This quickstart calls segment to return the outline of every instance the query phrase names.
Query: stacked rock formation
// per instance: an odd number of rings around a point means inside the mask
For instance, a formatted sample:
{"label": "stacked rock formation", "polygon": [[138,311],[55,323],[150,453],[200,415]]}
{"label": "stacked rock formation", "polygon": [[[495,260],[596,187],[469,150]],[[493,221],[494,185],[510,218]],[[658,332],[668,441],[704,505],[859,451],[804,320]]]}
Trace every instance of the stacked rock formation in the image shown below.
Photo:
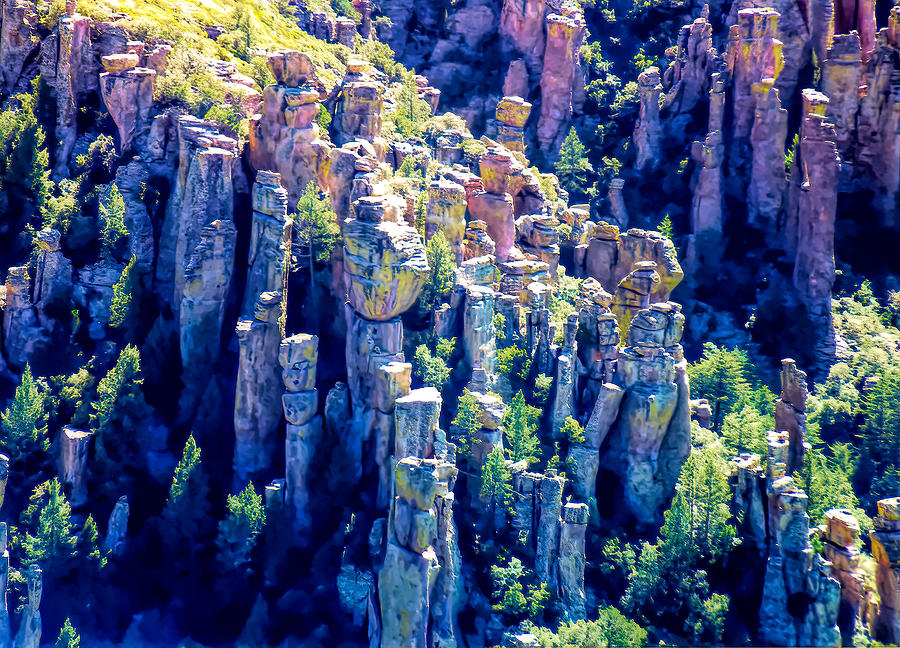
{"label": "stacked rock formation", "polygon": [[787,432],[788,448],[787,474],[791,474],[802,469],[806,450],[806,403],[808,392],[806,383],[807,377],[806,373],[799,369],[795,361],[789,358],[782,360],[781,382],[782,388],[780,397],[775,404],[775,432]]}
{"label": "stacked rock formation", "polygon": [[661,156],[662,127],[660,123],[659,100],[663,88],[658,67],[652,66],[641,72],[638,78],[638,85],[640,96],[640,115],[635,127],[633,138],[637,149],[637,159],[634,167],[638,170],[655,168]]}
{"label": "stacked rock formation", "polygon": [[639,311],[631,321],[625,347],[620,350],[612,385],[602,387],[589,421],[592,443],[605,444],[601,450],[601,464],[620,476],[628,509],[640,525],[650,525],[658,521],[662,508],[672,493],[682,465],[690,452],[690,394],[685,361],[680,343],[685,321],[678,303],[654,303],[650,308]]}
{"label": "stacked rock formation", "polygon": [[388,542],[383,563],[378,578],[378,591],[381,613],[381,648],[426,648],[432,644],[428,638],[434,634],[436,645],[446,645],[441,641],[454,641],[454,635],[442,634],[455,627],[455,619],[433,615],[447,612],[446,603],[442,606],[438,595],[446,592],[439,582],[442,574],[459,568],[458,555],[456,564],[441,561],[439,555],[442,551],[439,531],[452,528],[453,487],[458,472],[452,463],[438,459],[407,457],[398,461],[394,482],[395,495],[388,524]]}
{"label": "stacked rock formation", "polygon": [[825,557],[831,562],[831,575],[841,584],[841,612],[839,616],[840,629],[843,636],[852,636],[861,620],[861,614],[866,611],[863,607],[864,600],[865,578],[859,567],[860,553],[857,547],[860,531],[859,523],[851,511],[844,509],[831,509],[825,513],[825,524],[823,536],[823,548]]}
{"label": "stacked rock formation", "polygon": [[352,59],[348,62],[347,73],[342,82],[334,119],[337,125],[335,141],[339,144],[344,144],[355,139],[362,139],[372,143],[382,160],[386,145],[381,136],[385,88],[382,84],[365,73],[366,62],[356,59]]}
{"label": "stacked rock formation", "polygon": [[278,365],[281,336],[279,324],[283,312],[282,293],[273,291],[259,294],[254,314],[239,320],[236,329],[240,352],[235,391],[235,408],[234,412],[235,446],[233,462],[235,485],[242,488],[253,475],[270,467],[272,455],[277,443],[276,435],[281,419],[280,403],[282,389]]}
{"label": "stacked rock formation", "polygon": [[835,350],[831,322],[831,294],[835,276],[834,241],[838,180],[841,164],[834,141],[834,128],[823,115],[811,113],[806,118],[800,146],[800,159],[805,176],[802,184],[797,215],[797,244],[794,271],[794,285],[811,321],[815,327],[817,360],[824,367],[831,359]]}
{"label": "stacked rock formation", "polygon": [[140,67],[140,57],[136,54],[124,53],[104,56],[102,60],[106,72],[100,75],[100,89],[103,100],[118,129],[120,152],[130,151],[132,144],[140,145],[150,126],[150,113],[153,105],[154,87],[157,72],[151,68]]}
{"label": "stacked rock formation", "polygon": [[589,514],[588,505],[581,503],[568,503],[563,506],[562,495],[566,479],[551,468],[544,473],[533,473],[524,469],[524,462],[512,465],[514,501],[510,523],[520,541],[518,549],[526,559],[533,559],[535,572],[542,583],[547,583],[562,617],[573,621],[585,618],[584,572],[585,558],[585,537]]}
{"label": "stacked rock formation", "polygon": [[287,220],[288,199],[286,190],[281,187],[280,176],[276,173],[265,171],[259,171],[252,189],[252,227],[248,263],[247,279],[242,310],[243,315],[249,315],[254,308],[259,295],[263,292],[279,290],[283,287],[285,271],[285,248],[290,239],[290,226]]}
{"label": "stacked rock formation", "polygon": [[[813,550],[809,537],[809,517],[807,513],[807,495],[794,484],[792,477],[785,475],[789,457],[789,446],[786,433],[770,432],[766,470],[768,510],[769,548],[760,614],[760,638],[773,645],[794,646],[832,646],[840,644],[840,633],[836,625],[841,597],[840,583],[831,576],[831,565]],[[807,600],[807,605],[798,608],[790,602],[799,599]]]}
{"label": "stacked rock formation", "polygon": [[325,174],[331,146],[320,138],[320,131],[315,119],[320,109],[320,95],[314,84],[314,67],[307,54],[296,51],[283,51],[268,55],[268,64],[276,83],[263,90],[262,112],[251,119],[249,139],[250,161],[254,169],[278,172],[290,198],[295,200],[311,181],[317,181],[321,187],[326,186]]}
{"label": "stacked rock formation", "polygon": [[496,116],[499,126],[497,141],[509,150],[525,153],[524,128],[531,112],[532,105],[520,97],[504,97],[497,105]]}
{"label": "stacked rock formation", "polygon": [[874,530],[870,532],[872,555],[877,564],[876,583],[880,600],[877,617],[874,624],[875,636],[890,644],[900,642],[900,565],[900,498],[896,497],[877,501],[878,515],[874,519]]}
{"label": "stacked rock formation", "polygon": [[672,291],[680,283],[684,276],[675,247],[671,240],[656,232],[633,228],[621,235],[618,227],[602,221],[594,228],[588,243],[576,246],[576,276],[591,277],[597,280],[606,291],[614,293],[622,280],[633,271],[637,262],[655,262],[659,280],[651,292],[651,301],[667,301]]}
{"label": "stacked rock formation", "polygon": [[[589,278],[582,284],[578,315],[579,319],[577,339],[577,362],[576,367],[579,378],[579,388],[577,393],[582,395],[579,404],[579,411],[585,411],[592,408],[603,383],[612,380],[620,339],[620,332],[616,318],[610,309],[612,295],[605,291],[596,280]],[[598,444],[594,449],[600,449]],[[586,496],[583,501],[589,501]]]}
{"label": "stacked rock formation", "polygon": [[286,424],[285,461],[285,503],[300,529],[310,528],[312,521],[309,510],[310,492],[309,474],[317,446],[323,435],[322,417],[318,415],[318,392],[315,386],[318,357],[318,336],[305,334],[298,334],[281,340],[278,354],[284,391],[282,402]]}
{"label": "stacked rock formation", "polygon": [[467,205],[465,188],[457,183],[444,179],[439,179],[432,182],[428,188],[428,200],[426,209],[425,228],[425,237],[427,242],[438,230],[442,232],[453,251],[457,264],[462,263],[464,256],[464,238],[466,227],[466,211]]}
{"label": "stacked rock formation", "polygon": [[470,217],[474,220],[480,220],[486,223],[486,231],[495,245],[495,256],[498,263],[502,263],[508,259],[515,245],[516,235],[516,225],[513,198],[508,192],[508,177],[513,163],[510,154],[501,148],[495,148],[480,158],[479,165],[484,191],[476,194],[469,199],[468,206]]}
{"label": "stacked rock formation", "polygon": [[545,19],[546,43],[542,65],[540,86],[541,90],[541,112],[537,127],[537,139],[543,151],[556,150],[566,133],[566,128],[574,113],[584,102],[584,76],[580,66],[580,49],[584,39],[585,23],[580,7],[575,3],[564,3],[560,8],[560,13],[549,12]]}
{"label": "stacked rock formation", "polygon": [[373,418],[378,408],[377,384],[379,367],[392,361],[403,362],[403,325],[398,317],[415,303],[425,281],[428,265],[422,240],[418,233],[403,220],[402,214],[385,197],[363,197],[353,203],[355,217],[346,220],[343,225],[345,282],[348,288],[346,359],[350,394],[353,408],[355,429],[347,443],[348,456],[360,458],[355,465],[362,466],[362,445],[372,441],[376,423]]}
{"label": "stacked rock formation", "polygon": [[665,107],[674,113],[690,113],[710,87],[710,72],[715,54],[712,44],[712,26],[706,16],[696,18],[693,23],[682,27],[675,47],[673,60],[663,74],[663,80],[666,90]]}

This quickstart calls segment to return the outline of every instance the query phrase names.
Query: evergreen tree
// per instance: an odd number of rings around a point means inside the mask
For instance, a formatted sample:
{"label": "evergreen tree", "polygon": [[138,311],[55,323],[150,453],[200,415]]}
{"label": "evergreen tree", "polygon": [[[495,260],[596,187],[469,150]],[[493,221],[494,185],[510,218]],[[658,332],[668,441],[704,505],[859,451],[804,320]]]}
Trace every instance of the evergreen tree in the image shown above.
{"label": "evergreen tree", "polygon": [[219,524],[216,542],[218,549],[218,560],[226,570],[245,569],[250,562],[252,550],[265,523],[265,510],[261,496],[257,494],[252,483],[237,495],[229,495],[227,499],[227,515]]}
{"label": "evergreen tree", "polygon": [[20,521],[25,531],[21,541],[27,563],[39,563],[45,573],[60,579],[73,566],[70,562],[77,554],[78,538],[74,531],[71,519],[71,508],[58,480],[54,478],[37,486],[30,497],[28,504],[21,516]]}
{"label": "evergreen tree", "polygon": [[426,385],[441,390],[449,379],[450,375],[450,370],[448,366],[446,357],[442,357],[437,353],[433,354],[427,345],[423,344],[417,347],[414,358],[414,374],[418,378]]}
{"label": "evergreen tree", "polygon": [[419,298],[420,307],[424,309],[430,309],[441,303],[453,288],[456,265],[453,252],[442,231],[438,230],[428,241],[426,245],[426,255],[429,267],[428,275]]}
{"label": "evergreen tree", "polygon": [[593,174],[593,168],[587,158],[587,152],[574,127],[572,127],[560,149],[559,158],[555,165],[555,170],[561,186],[572,195],[587,195],[589,184],[589,174]]}
{"label": "evergreen tree", "polygon": [[210,509],[208,498],[208,484],[201,466],[201,451],[192,435],[187,438],[182,457],[175,469],[167,501],[162,513],[164,525],[164,540],[173,547],[179,547],[192,555],[197,548],[207,526]]}
{"label": "evergreen tree", "polygon": [[322,196],[322,192],[315,181],[311,181],[304,190],[298,201],[296,213],[289,216],[297,231],[297,237],[301,247],[305,249],[309,268],[310,284],[310,291],[314,286],[314,261],[323,262],[328,260],[334,247],[340,242],[340,228],[337,223],[337,217],[331,206],[330,199]]}
{"label": "evergreen tree", "polygon": [[871,459],[876,467],[876,474],[880,475],[886,465],[900,465],[900,368],[888,365],[877,376],[877,381],[864,402],[863,447],[867,459]]}
{"label": "evergreen tree", "polygon": [[72,625],[69,618],[66,618],[65,622],[61,629],[57,639],[54,645],[54,648],[80,648],[80,638],[75,629]]}
{"label": "evergreen tree", "polygon": [[431,108],[425,100],[419,98],[414,69],[403,75],[400,89],[395,102],[396,109],[392,116],[398,132],[403,138],[418,137],[422,135],[425,124],[431,116]]}
{"label": "evergreen tree", "polygon": [[100,234],[104,255],[112,256],[120,240],[129,234],[124,222],[125,212],[125,206],[124,199],[116,184],[112,182],[101,200],[99,206],[99,212],[101,229]]}
{"label": "evergreen tree", "polygon": [[97,385],[96,400],[91,404],[93,411],[90,418],[91,427],[95,432],[95,447],[99,459],[120,462],[134,457],[137,449],[136,431],[145,425],[150,410],[143,397],[140,358],[140,352],[134,345],[127,345],[120,354],[115,365]]}
{"label": "evergreen tree", "polygon": [[625,609],[656,625],[665,625],[676,632],[688,631],[693,642],[720,642],[729,599],[721,594],[710,593],[706,573],[701,567],[719,561],[733,547],[736,530],[730,522],[731,492],[724,474],[724,462],[716,448],[694,451],[683,467],[672,503],[664,515],[665,521],[656,544],[644,543],[636,562],[631,565],[628,577],[628,585],[623,601]]}
{"label": "evergreen tree", "polygon": [[504,503],[511,494],[512,490],[511,483],[511,476],[502,451],[499,447],[495,447],[487,456],[481,472],[480,496],[485,497],[490,497],[493,503]]}
{"label": "evergreen tree", "polygon": [[0,428],[3,434],[3,444],[12,462],[18,462],[39,451],[46,451],[49,447],[49,441],[47,437],[47,428],[46,395],[32,376],[30,366],[26,364],[19,384],[15,391],[13,401],[0,418]]}
{"label": "evergreen tree", "polygon": [[512,462],[525,461],[530,464],[539,461],[540,443],[536,434],[538,417],[541,411],[527,404],[521,389],[515,395],[506,410],[503,420],[503,428],[507,455]]}
{"label": "evergreen tree", "polygon": [[458,447],[459,454],[464,457],[468,456],[475,441],[474,434],[482,428],[481,413],[481,408],[477,399],[466,387],[459,398],[457,409],[452,425],[456,426],[462,430],[462,436],[455,440]]}
{"label": "evergreen tree", "polygon": [[744,352],[736,349],[728,350],[717,347],[711,343],[705,343],[702,358],[689,366],[688,370],[693,396],[699,398],[705,398],[709,401],[713,414],[712,419],[713,429],[718,432],[725,416],[736,408],[741,399],[750,397],[751,387],[749,379],[752,373],[752,366]]}
{"label": "evergreen tree", "polygon": [[84,427],[89,425],[92,409],[92,402],[96,380],[94,373],[94,357],[88,363],[69,376],[59,376],[54,379],[58,386],[60,399],[62,407],[57,416],[63,420],[68,420],[74,427]]}
{"label": "evergreen tree", "polygon": [[133,297],[134,283],[134,267],[136,260],[136,256],[132,255],[128,263],[121,274],[119,279],[113,286],[113,295],[110,307],[110,318],[109,323],[110,327],[115,328],[123,327],[129,319]]}
{"label": "evergreen tree", "polygon": [[415,218],[415,227],[424,241],[425,235],[425,225],[427,213],[428,194],[427,191],[420,191],[415,200],[414,210]]}

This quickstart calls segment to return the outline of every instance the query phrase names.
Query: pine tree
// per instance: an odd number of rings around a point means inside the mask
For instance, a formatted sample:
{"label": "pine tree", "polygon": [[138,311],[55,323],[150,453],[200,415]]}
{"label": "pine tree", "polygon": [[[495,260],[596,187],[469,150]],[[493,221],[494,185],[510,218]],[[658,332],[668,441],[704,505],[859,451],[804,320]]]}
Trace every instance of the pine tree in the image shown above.
{"label": "pine tree", "polygon": [[502,451],[499,447],[495,447],[487,456],[481,472],[480,496],[485,497],[491,497],[494,503],[504,503],[512,492],[511,481],[511,476]]}
{"label": "pine tree", "polygon": [[314,286],[314,261],[323,262],[328,260],[334,247],[340,242],[340,228],[337,223],[337,217],[331,206],[330,200],[326,197],[322,197],[321,190],[315,181],[311,181],[305,188],[298,201],[296,213],[289,217],[294,225],[300,245],[306,249],[307,262],[309,267],[310,287],[311,293]]}
{"label": "pine tree", "polygon": [[57,639],[54,645],[54,648],[80,648],[80,638],[75,629],[72,625],[69,618],[66,618],[65,622],[61,629]]}
{"label": "pine tree", "polygon": [[95,447],[99,459],[104,460],[109,459],[119,462],[134,457],[137,442],[135,432],[145,425],[149,412],[149,408],[144,400],[141,375],[140,352],[134,345],[127,345],[120,354],[115,365],[97,385],[96,399],[91,405],[93,410],[90,421],[91,427],[95,432]]}
{"label": "pine tree", "polygon": [[593,174],[593,168],[587,158],[587,150],[580,140],[574,127],[572,127],[560,149],[559,158],[555,165],[555,170],[561,186],[572,195],[584,195],[588,194],[589,174]]}
{"label": "pine tree", "polygon": [[395,103],[396,109],[393,115],[393,120],[402,138],[417,137],[422,135],[425,123],[431,115],[431,108],[425,100],[419,98],[415,75],[416,71],[412,70],[403,75],[402,83]]}
{"label": "pine tree", "polygon": [[0,428],[3,434],[3,443],[12,462],[23,461],[34,452],[45,451],[49,448],[49,440],[47,436],[47,427],[46,396],[32,376],[30,366],[26,364],[12,402],[0,419]]}
{"label": "pine tree", "polygon": [[245,569],[250,562],[252,550],[265,523],[265,510],[261,496],[257,494],[252,483],[237,495],[228,495],[226,518],[219,523],[216,544],[219,550],[218,560],[226,570],[237,569]]}
{"label": "pine tree", "polygon": [[505,443],[508,458],[514,462],[525,461],[530,464],[539,461],[540,443],[536,434],[538,417],[541,411],[527,404],[521,390],[516,393],[508,406],[504,415],[503,424]]}
{"label": "pine tree", "polygon": [[876,473],[880,474],[882,465],[900,465],[900,370],[889,365],[878,374],[877,381],[864,401],[863,447],[867,457],[873,459],[877,468]]}
{"label": "pine tree", "polygon": [[428,195],[426,191],[421,191],[416,197],[414,208],[415,220],[415,227],[424,241],[425,235],[425,227],[427,212]]}
{"label": "pine tree", "polygon": [[169,543],[181,546],[181,550],[187,550],[188,554],[193,554],[206,528],[210,511],[207,481],[201,466],[201,451],[192,434],[186,441],[182,458],[176,466],[168,498],[162,514],[164,525],[164,539]]}
{"label": "pine tree", "polygon": [[20,520],[25,532],[21,541],[27,563],[39,563],[45,573],[61,578],[73,566],[70,562],[77,554],[78,538],[74,532],[71,520],[71,508],[58,480],[54,478],[37,486],[30,497],[28,505],[22,514]]}
{"label": "pine tree", "polygon": [[749,378],[752,372],[752,366],[744,352],[736,349],[730,350],[720,348],[711,343],[705,343],[702,359],[688,367],[692,397],[705,398],[709,401],[713,413],[712,420],[714,430],[718,432],[726,415],[734,410],[740,401],[751,396],[751,389]]}
{"label": "pine tree", "polygon": [[460,456],[468,456],[475,439],[474,434],[482,428],[481,411],[477,398],[466,388],[459,397],[457,409],[452,425],[459,427],[462,431],[462,437],[456,440]]}
{"label": "pine tree", "polygon": [[454,254],[442,231],[438,230],[428,241],[426,245],[426,255],[429,267],[429,272],[419,298],[420,307],[424,309],[430,309],[437,305],[449,294],[453,287],[456,266]]}
{"label": "pine tree", "polygon": [[116,184],[112,183],[100,201],[99,210],[101,229],[100,233],[104,254],[111,257],[114,250],[120,240],[129,234],[124,222],[125,212],[125,206],[124,199]]}
{"label": "pine tree", "polygon": [[110,327],[115,328],[123,327],[129,319],[133,297],[134,283],[133,276],[136,256],[132,255],[128,263],[121,274],[119,279],[113,286],[113,294],[110,306],[110,318],[109,323]]}
{"label": "pine tree", "polygon": [[416,348],[414,359],[414,374],[418,378],[427,386],[442,390],[444,386],[450,377],[450,370],[445,359],[436,354],[433,354],[427,345],[423,344]]}

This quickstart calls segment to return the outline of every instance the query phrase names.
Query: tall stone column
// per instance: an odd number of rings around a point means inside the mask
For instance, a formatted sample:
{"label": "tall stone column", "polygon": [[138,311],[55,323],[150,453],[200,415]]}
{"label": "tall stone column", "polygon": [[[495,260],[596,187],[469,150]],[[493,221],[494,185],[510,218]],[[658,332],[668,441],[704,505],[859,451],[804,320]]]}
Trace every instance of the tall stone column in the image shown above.
{"label": "tall stone column", "polygon": [[378,595],[381,613],[381,648],[429,648],[429,634],[433,628],[432,607],[440,573],[450,567],[439,560],[436,548],[439,513],[444,518],[443,507],[452,505],[452,491],[457,473],[453,464],[443,460],[406,457],[397,462],[394,481],[394,497],[388,527],[388,542],[383,565],[378,576]]}
{"label": "tall stone column", "polygon": [[275,292],[265,292],[258,296],[254,317],[239,319],[236,329],[240,352],[235,392],[234,426],[235,430],[235,447],[233,461],[235,487],[241,488],[257,473],[271,467],[271,460],[277,444],[276,434],[281,420],[281,402],[282,386],[279,374],[279,347],[281,340],[279,322],[282,312],[281,291]]}
{"label": "tall stone column", "polygon": [[36,565],[32,565],[25,574],[27,587],[27,599],[20,617],[19,629],[15,639],[14,648],[39,648],[42,630],[42,625],[39,607],[41,602],[43,581],[41,568]]}
{"label": "tall stone column", "polygon": [[403,347],[403,327],[399,316],[414,304],[424,284],[428,266],[422,239],[412,227],[398,221],[402,218],[393,211],[389,199],[370,197],[354,201],[355,218],[347,219],[344,224],[344,262],[345,278],[348,289],[346,354],[348,382],[353,412],[353,422],[345,445],[349,464],[363,469],[363,446],[374,441],[384,446],[390,435],[390,427],[378,423],[385,417],[378,414],[392,409],[380,400],[379,377],[380,367],[391,362],[404,362]]}
{"label": "tall stone column", "polygon": [[579,67],[579,50],[584,38],[585,26],[584,18],[579,9],[564,15],[550,13],[545,17],[546,39],[541,76],[541,112],[537,128],[537,136],[541,149],[548,151],[559,145],[567,132],[575,106],[580,100],[579,95],[583,92],[584,80]]}
{"label": "tall stone column", "polygon": [[653,169],[658,165],[661,154],[662,136],[662,127],[660,123],[659,106],[659,98],[663,90],[658,66],[652,66],[641,72],[638,78],[638,85],[640,97],[640,115],[635,127],[633,138],[637,149],[637,158],[635,164],[636,170]]}
{"label": "tall stone column", "polygon": [[575,399],[577,348],[576,337],[578,330],[578,315],[573,313],[569,317],[564,326],[564,339],[556,358],[556,368],[554,402],[551,417],[551,423],[554,435],[559,438],[565,421],[569,417],[575,415]]}
{"label": "tall stone column", "polygon": [[691,232],[695,235],[706,233],[721,234],[723,225],[722,163],[724,154],[721,131],[710,131],[704,142],[694,141],[691,151],[692,158],[701,166],[694,191],[691,209]]}
{"label": "tall stone column", "polygon": [[229,291],[234,263],[234,250],[236,242],[236,230],[233,221],[217,220],[202,229],[199,241],[186,267],[179,317],[180,325],[180,347],[184,388],[179,406],[182,416],[190,418],[208,384],[220,352],[220,340],[227,296]]}
{"label": "tall stone column", "polygon": [[464,249],[464,237],[466,225],[466,213],[467,205],[465,188],[457,183],[443,179],[439,179],[432,182],[428,188],[428,200],[426,208],[425,227],[425,240],[429,240],[436,232],[442,231],[454,254],[457,266],[463,261]]}
{"label": "tall stone column", "polygon": [[499,124],[499,130],[497,141],[511,151],[525,153],[524,128],[532,110],[532,104],[519,97],[511,97],[507,96],[497,103],[496,118]]}
{"label": "tall stone column", "polygon": [[787,185],[785,175],[785,142],[788,130],[788,113],[781,105],[778,89],[773,87],[775,79],[767,78],[752,86],[756,99],[756,110],[751,136],[753,159],[748,195],[748,221],[757,224],[768,232],[777,230],[778,222],[783,206]]}
{"label": "tall stone column", "polygon": [[285,271],[285,247],[290,237],[290,226],[287,222],[288,200],[287,191],[281,187],[280,174],[268,171],[258,171],[252,190],[252,204],[253,208],[251,236],[248,263],[248,271],[243,304],[241,311],[244,316],[250,316],[256,307],[256,303],[260,293],[271,291],[282,291]]}
{"label": "tall stone column", "polygon": [[731,27],[726,57],[732,76],[733,90],[734,138],[745,139],[750,137],[755,114],[757,99],[753,89],[754,85],[767,78],[771,78],[776,82],[784,66],[783,43],[776,38],[780,13],[770,8],[748,8],[739,10],[737,24]]}
{"label": "tall stone column", "polygon": [[495,308],[497,294],[492,289],[476,285],[466,287],[466,292],[463,315],[463,337],[462,342],[467,365],[473,371],[470,389],[474,391],[487,392],[493,386],[497,371],[496,340],[494,324]]}
{"label": "tall stone column", "polygon": [[104,549],[114,555],[121,554],[124,548],[125,541],[127,537],[127,529],[130,510],[127,496],[123,495],[116,502],[110,515],[107,530],[107,534],[104,541]]}
{"label": "tall stone column", "polygon": [[31,280],[27,266],[10,267],[6,279],[6,300],[3,310],[3,351],[10,366],[16,370],[22,369],[29,360],[35,342],[37,322],[31,296]]}
{"label": "tall stone column", "polygon": [[80,430],[67,426],[62,428],[59,435],[60,453],[59,461],[61,482],[67,487],[69,494],[69,502],[73,508],[77,508],[87,503],[87,465],[90,443],[93,433],[89,431]]}
{"label": "tall stone column", "polygon": [[563,508],[563,520],[560,536],[558,579],[559,598],[564,618],[573,621],[584,619],[586,614],[584,584],[585,556],[585,538],[589,513],[588,506],[583,503],[568,503]]}
{"label": "tall stone column", "polygon": [[495,245],[495,254],[497,263],[503,263],[508,259],[516,241],[516,227],[513,198],[508,192],[508,176],[513,164],[511,155],[504,150],[495,147],[482,157],[479,163],[484,192],[476,194],[469,199],[468,207],[471,220],[480,220],[485,222],[488,235]]}
{"label": "tall stone column", "polygon": [[285,392],[282,397],[283,408],[286,421],[285,470],[285,502],[300,529],[310,528],[312,521],[309,510],[310,490],[309,471],[313,462],[317,446],[323,435],[322,418],[317,414],[318,404],[318,392],[315,386],[318,355],[318,336],[305,334],[298,334],[282,340],[279,349],[279,362],[282,369],[281,376]]}
{"label": "tall stone column", "polygon": [[836,35],[826,57],[822,64],[822,91],[829,99],[826,116],[835,128],[835,142],[843,162],[842,175],[849,179],[856,140],[856,121],[860,100],[860,85],[862,81],[863,67],[859,33]]}
{"label": "tall stone column", "polygon": [[808,394],[806,373],[799,369],[795,361],[789,358],[782,360],[781,383],[782,389],[780,397],[775,404],[775,430],[781,432],[787,432],[789,445],[787,467],[787,475],[803,469],[806,446],[805,438],[806,432],[806,402]]}
{"label": "tall stone column", "polygon": [[824,369],[834,356],[834,341],[831,314],[831,296],[835,276],[834,243],[838,182],[841,164],[835,144],[834,128],[823,115],[809,114],[804,124],[805,132],[800,144],[802,166],[805,177],[799,198],[797,250],[793,279],[800,299],[806,306],[808,315],[814,328],[817,365]]}
{"label": "tall stone column", "polygon": [[878,609],[878,615],[875,621],[874,633],[877,638],[889,644],[894,644],[900,641],[900,497],[879,500],[877,505],[878,513],[874,520],[874,530],[870,532],[872,555],[877,564],[876,583],[881,604]]}

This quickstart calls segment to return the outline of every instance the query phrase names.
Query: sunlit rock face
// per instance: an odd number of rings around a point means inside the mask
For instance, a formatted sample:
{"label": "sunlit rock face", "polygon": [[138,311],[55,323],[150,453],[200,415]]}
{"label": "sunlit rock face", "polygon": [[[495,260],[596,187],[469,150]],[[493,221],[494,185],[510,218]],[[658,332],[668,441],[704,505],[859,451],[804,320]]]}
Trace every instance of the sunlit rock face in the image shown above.
{"label": "sunlit rock face", "polygon": [[421,237],[412,227],[392,220],[383,220],[390,210],[386,199],[362,198],[354,205],[356,216],[344,223],[344,266],[349,279],[348,298],[353,309],[367,320],[386,321],[408,310],[415,302],[424,284],[428,266]]}

